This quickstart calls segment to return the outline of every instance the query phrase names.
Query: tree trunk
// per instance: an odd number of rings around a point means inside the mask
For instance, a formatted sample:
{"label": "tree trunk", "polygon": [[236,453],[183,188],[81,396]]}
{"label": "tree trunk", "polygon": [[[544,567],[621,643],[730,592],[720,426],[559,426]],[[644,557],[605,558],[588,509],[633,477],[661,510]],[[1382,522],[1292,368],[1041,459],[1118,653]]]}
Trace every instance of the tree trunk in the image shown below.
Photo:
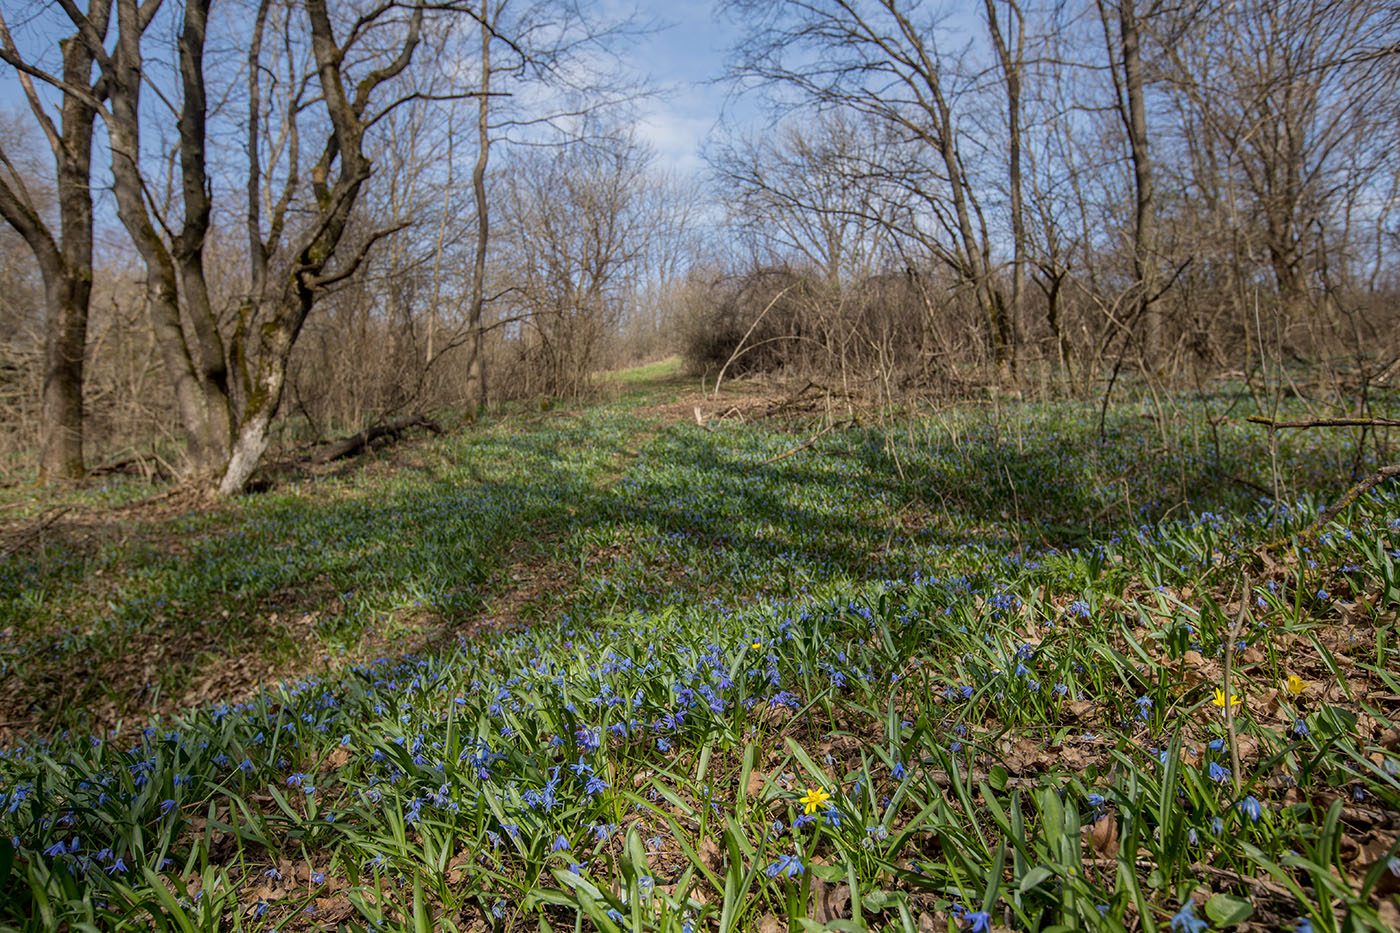
{"label": "tree trunk", "polygon": [[469,387],[473,394],[469,402],[475,413],[480,413],[488,403],[486,367],[483,355],[483,325],[485,274],[489,237],[489,210],[485,182],[491,140],[489,123],[492,27],[487,25],[487,17],[483,15],[481,26],[481,91],[478,103],[478,153],[473,172],[473,185],[477,222],[477,232],[472,277],[468,324],[471,334],[468,368]]}
{"label": "tree trunk", "polygon": [[203,397],[204,427],[202,471],[213,472],[222,468],[228,459],[233,425],[229,392],[229,376],[224,344],[209,299],[203,263],[204,248],[211,217],[211,206],[208,191],[205,142],[206,100],[203,71],[203,55],[210,0],[186,0],[179,52],[183,101],[179,119],[182,186],[185,209],[184,223],[173,248],[186,310],[192,328],[198,367],[198,378]]}
{"label": "tree trunk", "polygon": [[[43,277],[45,292],[45,342],[41,405],[39,482],[80,479],[85,476],[83,450],[83,396],[85,344],[92,283],[93,213],[91,190],[91,154],[96,108],[92,102],[102,96],[93,83],[94,50],[82,37],[81,33],[61,41],[63,83],[72,90],[62,93],[60,128],[54,126],[27,75],[18,72],[30,108],[48,140],[56,163],[59,231],[56,239],[19,183],[16,190],[0,178],[0,214],[23,237],[33,252]],[[107,33],[110,17],[110,0],[92,0],[85,23],[99,42]],[[19,64],[7,29],[3,45],[8,61]]]}
{"label": "tree trunk", "polygon": [[[210,414],[203,386],[183,327],[175,260],[149,218],[140,163],[141,33],[144,27],[136,0],[117,0],[118,44],[110,80],[111,117],[108,123],[117,213],[144,262],[150,322],[187,437],[189,466],[193,473],[214,473],[223,467],[223,443],[211,443]],[[202,231],[180,246],[186,263],[201,263]],[[182,140],[182,160],[188,162],[191,143],[196,147],[202,164],[202,139]],[[204,198],[202,172],[196,183],[201,189],[198,198]],[[197,287],[203,285],[202,268],[195,275]],[[191,307],[191,316],[198,320],[202,309]],[[182,114],[181,129],[188,129],[186,117]],[[182,59],[186,57],[183,46],[187,37],[182,37]],[[190,196],[187,176],[186,197]]]}
{"label": "tree trunk", "polygon": [[1013,277],[1010,313],[1007,331],[1014,345],[1016,331],[1022,327],[1026,255],[1026,239],[1023,202],[1021,156],[1021,108],[1024,29],[1019,6],[1012,0],[1007,3],[1009,16],[1016,19],[1016,44],[1014,55],[998,23],[994,0],[984,0],[989,27],[1003,72],[1007,97],[1008,131],[1008,179],[1013,248]]}
{"label": "tree trunk", "polygon": [[[289,326],[287,309],[277,309],[275,319],[261,328],[257,364],[257,373],[250,386],[243,413],[234,436],[227,464],[218,484],[218,492],[225,496],[235,495],[243,491],[252,476],[268,446],[270,425],[276,414],[285,385],[286,366],[296,334]],[[303,320],[310,307],[309,294],[304,308],[291,311],[291,317]]]}
{"label": "tree trunk", "polygon": [[53,284],[46,283],[47,313],[41,416],[40,482],[82,479],[85,475],[83,451],[83,370],[89,300],[91,288],[91,271],[89,267],[76,274],[66,269]]}
{"label": "tree trunk", "polygon": [[[1155,364],[1162,351],[1163,323],[1156,302],[1156,237],[1155,198],[1144,97],[1145,85],[1140,51],[1141,35],[1133,0],[1118,0],[1118,15],[1121,76],[1116,79],[1121,89],[1120,116],[1127,134],[1134,177],[1134,214],[1133,271],[1139,292],[1136,316],[1142,329],[1143,354],[1149,365]],[[1105,29],[1107,34],[1107,20],[1102,5],[1100,11],[1105,17]]]}

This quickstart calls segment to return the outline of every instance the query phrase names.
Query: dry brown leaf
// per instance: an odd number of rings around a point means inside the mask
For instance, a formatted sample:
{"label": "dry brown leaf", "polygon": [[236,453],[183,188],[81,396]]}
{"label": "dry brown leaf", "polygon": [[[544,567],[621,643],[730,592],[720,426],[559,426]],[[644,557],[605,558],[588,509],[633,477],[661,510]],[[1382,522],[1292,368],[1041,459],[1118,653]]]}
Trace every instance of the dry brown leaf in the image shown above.
{"label": "dry brown leaf", "polygon": [[698,850],[698,854],[703,864],[713,871],[718,871],[722,863],[720,846],[713,838],[707,837],[701,841]]}
{"label": "dry brown leaf", "polygon": [[1090,842],[1094,849],[1103,856],[1109,858],[1117,857],[1120,846],[1118,835],[1118,825],[1115,814],[1110,813],[1102,817],[1093,824],[1090,833]]}
{"label": "dry brown leaf", "polygon": [[851,895],[850,887],[844,884],[833,886],[813,875],[813,919],[820,923],[826,923],[832,920],[845,918]]}

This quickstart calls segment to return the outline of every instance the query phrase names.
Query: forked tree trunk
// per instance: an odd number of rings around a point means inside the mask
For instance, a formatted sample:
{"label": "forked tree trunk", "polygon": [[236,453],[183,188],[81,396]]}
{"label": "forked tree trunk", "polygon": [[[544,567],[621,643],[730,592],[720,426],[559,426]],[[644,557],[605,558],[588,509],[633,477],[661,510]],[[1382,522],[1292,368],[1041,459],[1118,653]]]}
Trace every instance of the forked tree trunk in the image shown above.
{"label": "forked tree trunk", "polygon": [[[287,326],[287,316],[285,312],[261,329],[255,374],[250,381],[242,414],[233,439],[227,463],[218,484],[218,493],[225,496],[236,495],[244,490],[267,449],[271,424],[276,414],[285,385],[287,363],[295,337],[295,330]],[[309,294],[304,309],[293,310],[292,315],[303,321],[310,308]]]}
{"label": "forked tree trunk", "polygon": [[[216,488],[221,495],[232,496],[244,490],[268,447],[270,427],[280,405],[291,350],[320,293],[353,274],[376,239],[393,229],[370,235],[356,256],[342,259],[338,271],[325,272],[339,248],[363,184],[371,175],[372,162],[364,152],[364,135],[371,122],[365,115],[374,88],[400,74],[408,65],[420,40],[424,8],[415,4],[401,50],[395,58],[354,85],[353,97],[347,90],[343,66],[346,50],[336,42],[326,0],[305,0],[322,98],[332,131],[310,174],[317,211],[311,230],[293,254],[290,271],[278,283],[270,272],[271,247],[260,235],[257,196],[263,174],[257,150],[258,119],[257,55],[269,5],[263,0],[255,24],[250,61],[249,178],[249,240],[253,282],[258,293],[246,304],[231,348],[244,402],[228,460]],[[247,344],[257,336],[253,354]]]}

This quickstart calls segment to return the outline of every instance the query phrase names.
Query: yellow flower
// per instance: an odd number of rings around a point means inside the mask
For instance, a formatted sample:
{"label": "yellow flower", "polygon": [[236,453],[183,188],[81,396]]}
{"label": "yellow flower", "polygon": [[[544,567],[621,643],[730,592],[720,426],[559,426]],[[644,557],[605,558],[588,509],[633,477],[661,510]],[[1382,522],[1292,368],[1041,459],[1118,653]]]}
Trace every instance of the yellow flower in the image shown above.
{"label": "yellow flower", "polygon": [[[1226,705],[1225,693],[1222,689],[1217,687],[1214,692],[1213,704],[1218,707],[1223,709]],[[1229,699],[1229,704],[1232,709],[1243,701],[1237,695],[1232,694]]]}
{"label": "yellow flower", "polygon": [[1291,695],[1296,697],[1302,694],[1308,689],[1308,685],[1298,675],[1290,675],[1285,683],[1286,690]]}
{"label": "yellow flower", "polygon": [[761,642],[756,641],[751,644],[752,649],[757,650],[761,649]]}
{"label": "yellow flower", "polygon": [[805,796],[799,798],[799,803],[803,805],[804,813],[810,815],[815,814],[824,803],[830,799],[830,794],[821,787],[808,788]]}

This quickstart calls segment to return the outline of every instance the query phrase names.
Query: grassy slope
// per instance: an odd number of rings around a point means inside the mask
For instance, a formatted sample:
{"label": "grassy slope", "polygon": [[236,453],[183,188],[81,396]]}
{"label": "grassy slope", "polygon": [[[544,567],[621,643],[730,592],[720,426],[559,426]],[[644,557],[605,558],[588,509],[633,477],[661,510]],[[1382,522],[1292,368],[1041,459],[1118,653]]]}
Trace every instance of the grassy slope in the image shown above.
{"label": "grassy slope", "polygon": [[[784,458],[804,438],[753,425],[667,423],[645,406],[677,391],[649,381],[616,403],[452,435],[386,468],[310,480],[218,510],[149,519],[124,536],[95,526],[0,563],[6,682],[16,718],[69,723],[75,732],[14,751],[0,766],[4,829],[21,847],[0,918],[39,930],[62,922],[209,929],[323,926],[685,929],[842,921],[899,927],[1166,928],[1188,902],[1198,917],[1275,929],[1305,917],[1316,930],[1394,924],[1397,739],[1395,497],[1386,492],[1359,505],[1305,552],[1252,550],[1302,527],[1311,506],[1274,516],[1249,485],[1270,485],[1269,455],[1257,430],[1208,426],[1199,408],[1184,409],[1165,438],[1131,406],[1114,409],[1102,444],[1092,412],[1075,406],[978,407],[830,434]],[[1299,435],[1281,450],[1280,470],[1294,493],[1326,489],[1350,455],[1335,436]],[[89,731],[173,694],[216,701],[141,733],[88,739]],[[241,665],[309,676],[266,692],[221,696]],[[157,645],[166,653],[137,676],[145,692],[103,690],[101,678],[137,666]],[[1216,707],[1228,645],[1235,708]]]}

